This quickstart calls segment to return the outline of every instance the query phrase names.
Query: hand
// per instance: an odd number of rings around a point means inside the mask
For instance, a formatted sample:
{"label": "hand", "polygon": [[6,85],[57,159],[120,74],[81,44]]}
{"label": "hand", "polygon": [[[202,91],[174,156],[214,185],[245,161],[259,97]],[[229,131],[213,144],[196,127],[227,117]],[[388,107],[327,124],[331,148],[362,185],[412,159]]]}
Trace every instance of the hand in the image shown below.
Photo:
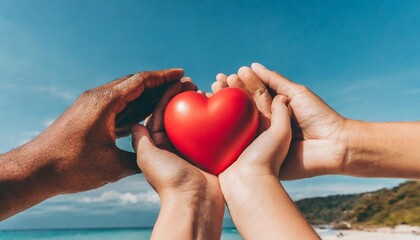
{"label": "hand", "polygon": [[135,154],[121,150],[115,145],[116,137],[126,135],[133,124],[138,122],[151,113],[155,106],[162,92],[168,83],[180,79],[183,74],[183,69],[173,69],[160,71],[139,73],[121,78],[107,84],[85,92],[78,98],[72,106],[49,127],[35,139],[24,145],[0,156],[0,220],[7,218],[46,199],[62,193],[73,193],[93,189],[108,183],[116,181],[126,176],[140,172],[135,161]]}
{"label": "hand", "polygon": [[[260,64],[253,64],[252,69],[246,68],[241,68],[238,74],[241,79],[247,79],[247,86],[253,84],[257,90],[253,90],[257,106],[267,106],[271,103],[266,96],[268,93],[265,89],[264,83],[274,95],[279,94],[287,97],[287,101],[292,113],[292,121],[293,137],[289,153],[283,165],[279,174],[280,179],[289,179],[289,180],[309,177],[326,174],[332,174],[340,172],[346,155],[346,142],[343,130],[346,124],[346,119],[339,115],[317,96],[304,86],[292,82],[277,73],[268,70]],[[218,79],[213,85],[213,91],[229,85],[235,85],[236,79],[233,75],[228,78],[223,75],[218,75]],[[260,107],[262,114],[268,115],[266,108]],[[263,97],[257,97],[262,93]]]}
{"label": "hand", "polygon": [[271,177],[277,178],[280,167],[287,154],[291,139],[290,111],[287,106],[287,98],[282,95],[277,95],[273,101],[271,96],[265,86],[255,73],[249,67],[241,67],[237,75],[233,74],[228,77],[223,74],[217,74],[217,81],[211,86],[214,93],[225,87],[239,87],[246,91],[253,97],[260,114],[259,136],[252,142],[232,165],[219,175],[220,182],[225,198],[229,200],[231,192],[235,192],[238,182],[252,182],[256,181],[260,178]]}
{"label": "hand", "polygon": [[[169,70],[150,72],[143,72],[121,78],[107,84],[85,92],[78,98],[74,104],[47,129],[28,145],[37,149],[41,148],[44,154],[53,158],[54,172],[44,174],[52,174],[56,177],[54,181],[60,184],[58,191],[65,193],[70,193],[83,191],[96,188],[108,183],[116,181],[124,177],[140,172],[135,161],[135,154],[121,150],[115,145],[116,137],[126,135],[127,130],[132,124],[140,121],[150,114],[160,96],[158,92],[155,96],[151,96],[151,92],[158,90],[163,92],[156,87],[165,86],[170,82],[181,79],[184,70],[178,69]],[[116,128],[116,119],[120,122],[121,127]],[[138,115],[126,114],[137,110]],[[139,102],[144,106],[139,112]]]}
{"label": "hand", "polygon": [[164,123],[164,111],[170,99],[182,90],[195,90],[195,86],[188,80],[184,80],[182,84],[178,82],[173,84],[164,95],[145,127],[140,124],[132,128],[133,142],[133,146],[137,153],[137,163],[142,170],[146,179],[157,192],[161,200],[161,211],[158,219],[152,234],[152,239],[220,239],[224,209],[224,200],[219,185],[217,177],[199,169],[177,155],[165,132]]}
{"label": "hand", "polygon": [[288,151],[292,133],[290,122],[290,111],[287,105],[287,97],[278,94],[272,101],[269,93],[259,78],[250,68],[243,67],[238,71],[238,75],[234,74],[228,77],[222,74],[217,75],[218,81],[212,86],[214,92],[226,86],[243,88],[253,96],[260,114],[260,135],[248,146],[235,163],[219,175],[219,179],[222,191],[233,220],[240,234],[246,239],[277,239],[281,236],[286,239],[318,239],[317,235],[306,221],[282,187],[278,179],[278,173],[281,165]]}
{"label": "hand", "polygon": [[252,69],[256,74],[268,87],[272,91],[278,94],[287,96],[292,113],[293,139],[290,150],[285,162],[282,167],[280,174],[280,179],[296,179],[316,176],[319,175],[339,173],[344,164],[346,153],[346,138],[344,130],[346,123],[346,119],[341,116],[331,108],[321,99],[308,89],[301,85],[292,82],[275,72],[268,70],[260,64],[253,64]]}

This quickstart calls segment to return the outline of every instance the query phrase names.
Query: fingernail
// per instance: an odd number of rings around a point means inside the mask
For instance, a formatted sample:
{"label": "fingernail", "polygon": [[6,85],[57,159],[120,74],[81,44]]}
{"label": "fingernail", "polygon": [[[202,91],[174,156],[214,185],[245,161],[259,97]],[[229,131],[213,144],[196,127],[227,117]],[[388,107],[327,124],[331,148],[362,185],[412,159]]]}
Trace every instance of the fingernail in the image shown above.
{"label": "fingernail", "polygon": [[222,73],[218,73],[216,76],[216,80],[219,81],[223,81],[223,79],[225,76],[226,75]]}
{"label": "fingernail", "polygon": [[190,77],[185,77],[181,78],[182,83],[183,82],[187,81],[192,82],[192,78]]}
{"label": "fingernail", "polygon": [[268,69],[266,67],[259,63],[255,62],[251,64],[254,66],[256,66],[264,69]]}

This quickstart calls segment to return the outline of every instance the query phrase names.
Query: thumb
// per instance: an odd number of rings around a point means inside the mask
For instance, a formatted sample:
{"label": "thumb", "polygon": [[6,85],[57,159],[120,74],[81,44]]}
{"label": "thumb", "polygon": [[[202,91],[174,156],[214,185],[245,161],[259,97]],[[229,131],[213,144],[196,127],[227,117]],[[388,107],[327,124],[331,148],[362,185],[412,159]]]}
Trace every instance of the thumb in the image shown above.
{"label": "thumb", "polygon": [[148,149],[149,148],[154,148],[155,146],[148,130],[145,126],[138,124],[134,126],[133,126],[131,130],[132,140],[132,145],[136,153],[138,154],[142,151],[144,151]]}
{"label": "thumb", "polygon": [[262,81],[267,86],[278,94],[286,95],[290,98],[299,93],[302,91],[303,86],[293,82],[289,80],[285,77],[274,71],[272,71],[266,68],[262,65],[258,63],[253,63],[251,67],[252,67],[252,69],[255,73]]}
{"label": "thumb", "polygon": [[273,100],[271,108],[272,114],[271,125],[270,129],[278,136],[282,138],[287,137],[287,138],[291,138],[291,112],[287,105],[287,97],[283,95],[277,95]]}
{"label": "thumb", "polygon": [[145,89],[152,89],[164,85],[166,85],[177,80],[181,79],[184,73],[183,69],[176,68],[174,69],[169,69],[157,71],[142,72],[135,74],[128,78],[124,81],[113,87],[116,92],[117,92],[116,96],[124,96],[124,98],[127,103],[132,101],[138,98],[142,94]]}
{"label": "thumb", "polygon": [[152,159],[158,155],[156,151],[158,150],[155,146],[155,145],[152,139],[148,130],[145,126],[138,124],[131,129],[132,139],[132,144],[137,156],[137,163],[140,168],[144,172],[146,172],[148,168],[150,168],[149,164],[148,163],[150,159]]}

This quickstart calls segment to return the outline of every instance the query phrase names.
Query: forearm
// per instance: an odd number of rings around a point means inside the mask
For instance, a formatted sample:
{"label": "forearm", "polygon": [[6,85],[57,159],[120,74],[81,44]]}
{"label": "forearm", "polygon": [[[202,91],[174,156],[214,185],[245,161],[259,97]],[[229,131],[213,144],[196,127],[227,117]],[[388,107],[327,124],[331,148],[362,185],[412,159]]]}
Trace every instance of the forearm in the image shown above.
{"label": "forearm", "polygon": [[347,175],[366,177],[392,177],[399,178],[420,179],[420,122],[405,122],[373,123],[349,120],[347,128],[349,132],[348,135],[348,149],[344,162],[342,172]]}
{"label": "forearm", "polygon": [[30,207],[46,199],[55,195],[56,187],[54,187],[53,174],[52,170],[54,167],[48,157],[40,153],[39,149],[35,148],[33,143],[29,143],[7,153],[0,155],[0,220],[5,219]]}
{"label": "forearm", "polygon": [[[226,202],[233,220],[240,233],[244,239],[320,239],[312,228],[301,214],[279,182],[277,178],[273,176],[267,176],[251,180],[239,180],[232,186],[235,190],[225,195]],[[222,188],[222,191],[227,191]]]}
{"label": "forearm", "polygon": [[223,200],[210,198],[203,193],[195,193],[191,195],[189,194],[183,196],[171,197],[161,197],[162,204],[158,219],[154,227],[151,239],[216,239],[220,239],[222,227],[224,208]]}

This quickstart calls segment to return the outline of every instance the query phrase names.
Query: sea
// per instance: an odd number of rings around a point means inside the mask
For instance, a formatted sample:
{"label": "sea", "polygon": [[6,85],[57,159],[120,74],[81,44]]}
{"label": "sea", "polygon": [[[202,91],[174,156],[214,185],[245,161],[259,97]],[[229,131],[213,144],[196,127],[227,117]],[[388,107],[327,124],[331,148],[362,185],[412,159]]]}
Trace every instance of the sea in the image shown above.
{"label": "sea", "polygon": [[[0,230],[0,240],[33,240],[85,240],[113,240],[117,239],[132,240],[136,240],[149,239],[152,232],[152,228],[118,228],[116,229],[109,228],[105,229],[64,229],[42,230]],[[221,240],[241,240],[241,237],[235,228],[223,228]],[[318,234],[322,237],[336,234],[337,231],[330,228],[320,228],[314,227]]]}

